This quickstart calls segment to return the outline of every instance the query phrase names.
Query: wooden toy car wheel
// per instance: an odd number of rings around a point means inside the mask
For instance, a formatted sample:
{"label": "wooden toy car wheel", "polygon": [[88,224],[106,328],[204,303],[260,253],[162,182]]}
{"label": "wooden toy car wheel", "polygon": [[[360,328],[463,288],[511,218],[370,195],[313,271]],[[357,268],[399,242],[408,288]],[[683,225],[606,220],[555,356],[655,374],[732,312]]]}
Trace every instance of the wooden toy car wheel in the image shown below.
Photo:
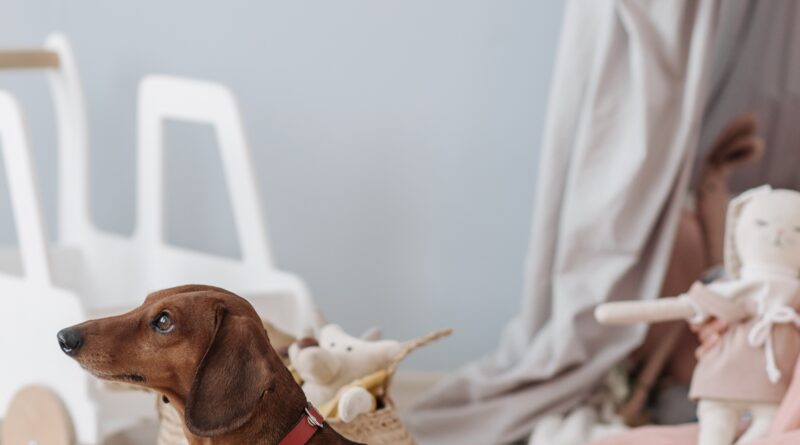
{"label": "wooden toy car wheel", "polygon": [[42,386],[27,386],[16,393],[9,406],[2,424],[2,434],[0,441],[1,445],[74,445],[75,437],[71,419],[65,407],[57,395],[52,391]]}

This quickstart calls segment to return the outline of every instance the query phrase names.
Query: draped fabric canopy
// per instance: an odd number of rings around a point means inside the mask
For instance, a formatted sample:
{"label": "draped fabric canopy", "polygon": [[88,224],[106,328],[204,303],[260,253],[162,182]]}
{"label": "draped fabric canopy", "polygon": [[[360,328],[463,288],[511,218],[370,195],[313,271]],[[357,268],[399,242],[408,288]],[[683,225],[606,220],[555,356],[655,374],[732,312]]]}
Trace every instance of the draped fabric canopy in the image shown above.
{"label": "draped fabric canopy", "polygon": [[564,411],[582,402],[612,366],[641,342],[645,327],[615,328],[600,327],[591,317],[596,304],[617,299],[656,298],[670,254],[677,218],[685,196],[700,135],[703,114],[711,94],[717,40],[720,34],[721,0],[572,0],[567,3],[542,146],[530,250],[526,266],[524,295],[518,316],[507,325],[496,353],[457,372],[429,393],[408,418],[409,426],[422,444],[499,444],[518,440],[528,435],[540,415]]}

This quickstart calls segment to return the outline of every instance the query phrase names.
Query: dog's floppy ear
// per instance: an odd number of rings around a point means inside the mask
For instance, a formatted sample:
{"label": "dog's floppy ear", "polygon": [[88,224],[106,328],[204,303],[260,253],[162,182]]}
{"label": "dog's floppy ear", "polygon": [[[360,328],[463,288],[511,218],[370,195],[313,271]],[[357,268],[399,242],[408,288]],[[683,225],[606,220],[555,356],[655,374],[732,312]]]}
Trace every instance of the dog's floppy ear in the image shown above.
{"label": "dog's floppy ear", "polygon": [[193,434],[203,437],[212,437],[228,433],[237,429],[243,425],[252,417],[261,398],[271,383],[273,375],[267,357],[266,348],[268,348],[262,326],[250,318],[230,315],[222,302],[216,305],[214,334],[209,346],[198,368],[187,400],[185,412],[185,422],[187,427]]}

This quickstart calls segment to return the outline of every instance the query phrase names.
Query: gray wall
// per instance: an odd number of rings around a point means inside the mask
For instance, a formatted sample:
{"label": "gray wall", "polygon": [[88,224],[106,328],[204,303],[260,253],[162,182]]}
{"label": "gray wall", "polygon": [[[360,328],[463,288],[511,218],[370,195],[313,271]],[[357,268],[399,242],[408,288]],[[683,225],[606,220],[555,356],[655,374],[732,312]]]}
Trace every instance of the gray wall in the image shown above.
{"label": "gray wall", "polygon": [[[423,369],[450,369],[492,350],[504,323],[519,307],[522,262],[528,239],[538,151],[562,8],[560,1],[501,0],[460,0],[214,1],[0,0],[0,46],[38,45],[50,30],[62,30],[72,39],[87,95],[92,139],[92,214],[99,228],[130,234],[134,218],[134,119],[136,83],[144,74],[158,72],[224,81],[239,96],[254,152],[255,166],[278,265],[304,276],[327,316],[355,333],[377,324],[391,337],[409,338],[443,326],[455,327],[458,336],[413,358],[412,366]],[[212,134],[208,129],[175,124],[169,131],[170,198],[169,233],[173,242],[231,256],[238,253]],[[28,114],[47,214],[52,225],[55,206],[56,157],[49,95],[42,74],[0,74],[0,86],[18,92]],[[0,238],[8,244],[14,239],[6,191],[0,190]]]}

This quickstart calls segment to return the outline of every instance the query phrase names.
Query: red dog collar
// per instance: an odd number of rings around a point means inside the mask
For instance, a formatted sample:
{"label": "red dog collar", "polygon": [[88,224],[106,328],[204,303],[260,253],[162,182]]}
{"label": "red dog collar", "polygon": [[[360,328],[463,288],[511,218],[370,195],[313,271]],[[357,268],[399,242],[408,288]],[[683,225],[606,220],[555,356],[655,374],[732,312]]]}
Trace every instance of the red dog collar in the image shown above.
{"label": "red dog collar", "polygon": [[279,443],[279,445],[303,445],[307,443],[316,432],[324,427],[324,419],[318,411],[309,403],[299,421],[293,428]]}

